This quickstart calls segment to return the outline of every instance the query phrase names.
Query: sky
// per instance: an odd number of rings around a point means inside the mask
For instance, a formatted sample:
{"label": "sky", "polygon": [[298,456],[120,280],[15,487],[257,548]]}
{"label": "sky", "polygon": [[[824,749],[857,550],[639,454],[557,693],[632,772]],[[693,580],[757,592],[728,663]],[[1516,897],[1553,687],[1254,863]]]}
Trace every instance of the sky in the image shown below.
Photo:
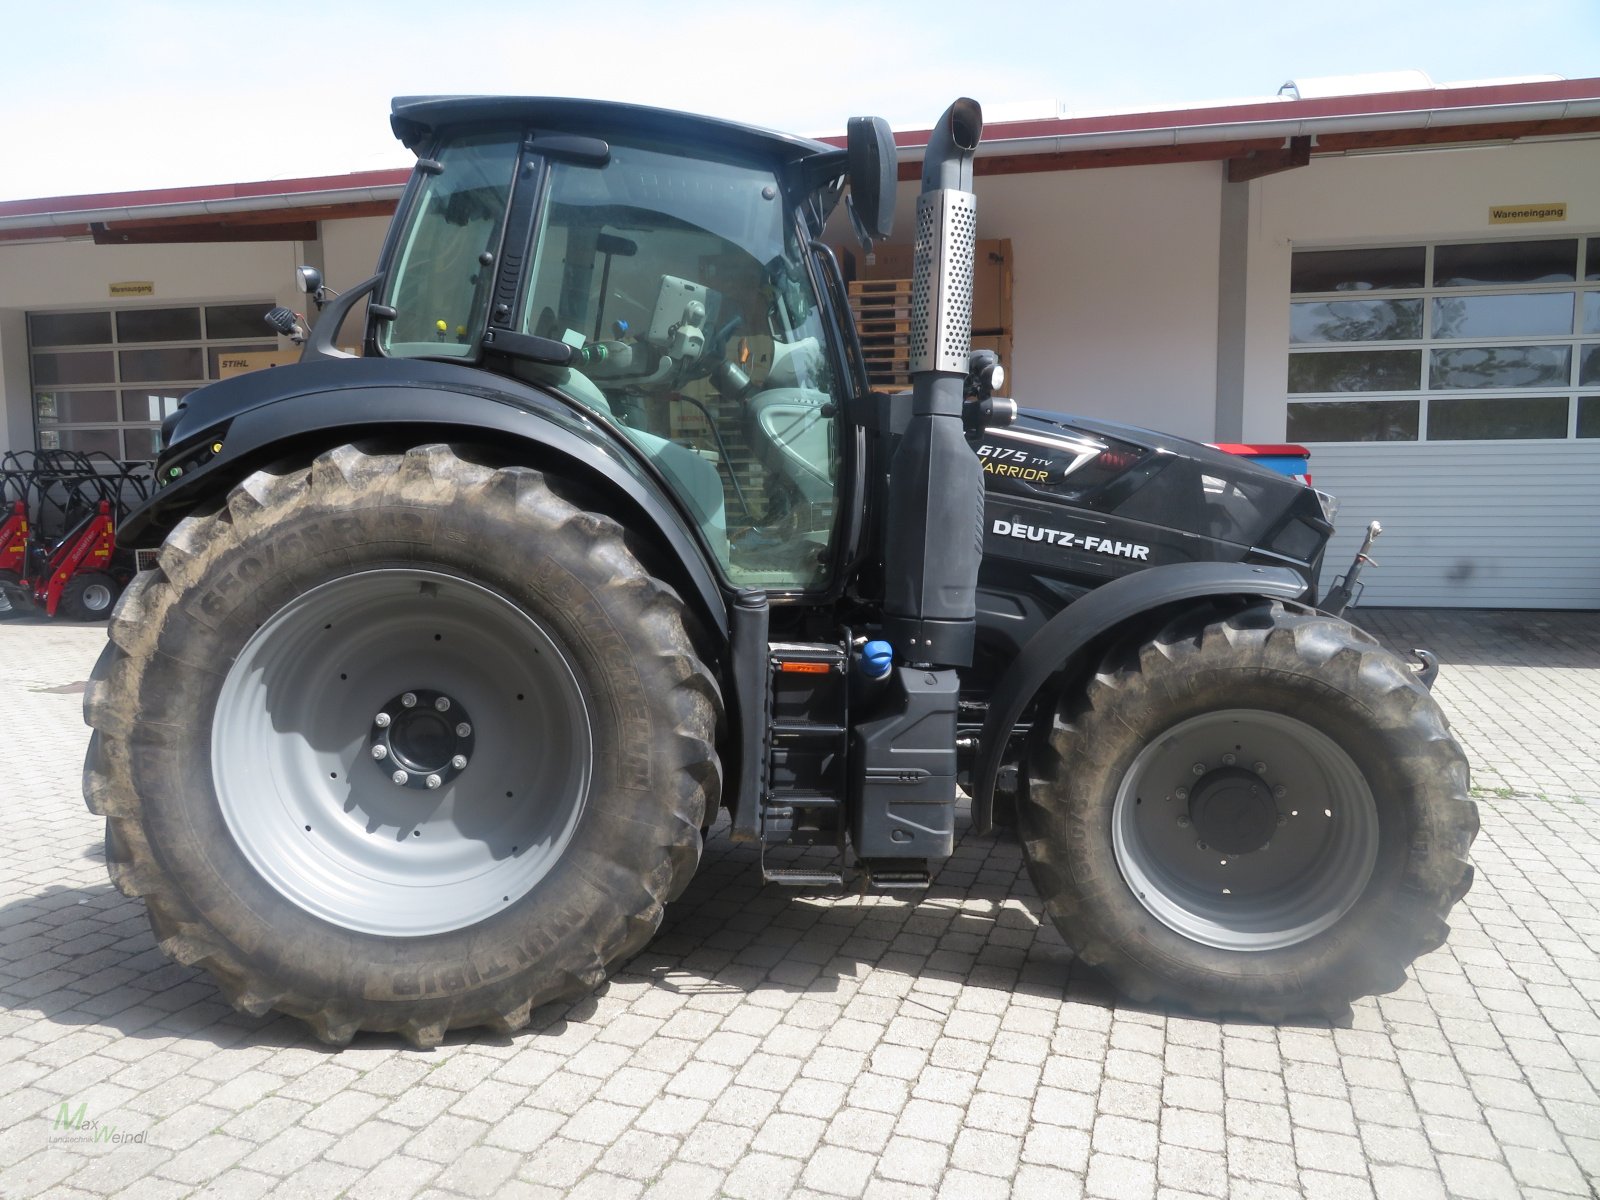
{"label": "sky", "polygon": [[1420,68],[1438,82],[1536,74],[1574,78],[1600,75],[1600,0],[1457,0],[1420,4],[1381,0],[1170,0],[1006,2],[823,0],[782,5],[730,2],[571,4],[477,0],[314,0],[296,5],[213,0],[79,0],[58,4],[0,0],[0,98],[11,143],[0,162],[0,200],[320,175],[409,165],[386,120],[393,95],[471,92],[590,96],[697,111],[806,134],[842,132],[847,116],[872,112],[900,127],[926,127],[953,97],[967,93],[984,104],[992,119],[1029,112],[1130,110],[1275,92],[1289,78]]}

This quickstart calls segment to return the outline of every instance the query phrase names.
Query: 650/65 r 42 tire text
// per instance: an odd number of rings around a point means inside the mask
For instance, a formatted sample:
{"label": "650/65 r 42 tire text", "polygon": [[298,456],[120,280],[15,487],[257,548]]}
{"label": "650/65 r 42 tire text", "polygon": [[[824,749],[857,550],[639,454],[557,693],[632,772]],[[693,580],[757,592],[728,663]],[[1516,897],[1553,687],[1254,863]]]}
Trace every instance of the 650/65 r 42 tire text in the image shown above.
{"label": "650/65 r 42 tire text", "polygon": [[643,571],[615,521],[568,504],[536,470],[479,466],[441,445],[388,456],[340,447],[301,469],[251,475],[216,510],[186,517],[120,603],[84,701],[92,736],[84,777],[88,807],[107,818],[107,856],[113,881],[145,902],[160,945],[177,960],[204,966],[238,1008],[256,1014],[275,1009],[306,1019],[324,1040],[343,1044],[359,1029],[398,1031],[426,1046],[454,1027],[520,1028],[533,1006],[581,993],[647,941],[697,866],[702,826],[720,800],[717,688],[690,644],[678,595]]}
{"label": "650/65 r 42 tire text", "polygon": [[1467,764],[1436,702],[1403,662],[1345,621],[1279,604],[1265,604],[1226,614],[1212,610],[1179,618],[1142,646],[1112,652],[1082,694],[1064,699],[1049,737],[1037,742],[1018,818],[1031,873],[1049,913],[1080,957],[1137,1000],[1177,1004],[1203,1013],[1244,1013],[1271,1020],[1306,1014],[1341,1016],[1356,997],[1395,990],[1412,960],[1444,942],[1447,912],[1472,882],[1466,855],[1478,829],[1476,807],[1467,797]]}

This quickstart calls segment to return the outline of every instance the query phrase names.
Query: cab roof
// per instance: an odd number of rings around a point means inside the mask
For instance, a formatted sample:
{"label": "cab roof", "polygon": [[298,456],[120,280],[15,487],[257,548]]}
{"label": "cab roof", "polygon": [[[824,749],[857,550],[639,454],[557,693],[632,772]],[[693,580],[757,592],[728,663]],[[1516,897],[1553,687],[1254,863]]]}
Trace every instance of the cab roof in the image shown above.
{"label": "cab roof", "polygon": [[391,128],[408,149],[415,149],[432,132],[444,126],[498,122],[518,123],[551,131],[609,137],[636,134],[773,158],[786,163],[806,163],[806,174],[815,178],[845,171],[845,150],[827,143],[721,119],[632,104],[573,98],[457,95],[396,97],[391,105]]}

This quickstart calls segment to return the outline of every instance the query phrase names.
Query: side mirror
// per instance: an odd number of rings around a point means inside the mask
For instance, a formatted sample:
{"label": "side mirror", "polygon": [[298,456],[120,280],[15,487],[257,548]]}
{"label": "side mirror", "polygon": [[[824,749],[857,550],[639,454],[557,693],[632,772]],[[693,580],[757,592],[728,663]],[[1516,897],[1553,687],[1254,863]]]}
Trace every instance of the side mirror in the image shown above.
{"label": "side mirror", "polygon": [[323,278],[320,271],[314,267],[302,265],[297,268],[296,277],[298,289],[303,293],[314,296],[323,286]]}
{"label": "side mirror", "polygon": [[892,231],[896,192],[898,160],[892,133],[887,122],[881,117],[856,117],[849,120],[847,127],[847,167],[851,188],[849,208],[853,225],[869,251],[871,241],[888,239]]}

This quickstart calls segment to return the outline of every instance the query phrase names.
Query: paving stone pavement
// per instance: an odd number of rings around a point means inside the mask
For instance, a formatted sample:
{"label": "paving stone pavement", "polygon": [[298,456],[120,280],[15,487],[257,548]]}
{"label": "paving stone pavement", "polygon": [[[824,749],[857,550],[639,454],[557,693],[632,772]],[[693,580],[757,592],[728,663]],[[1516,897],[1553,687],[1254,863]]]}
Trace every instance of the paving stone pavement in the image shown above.
{"label": "paving stone pavement", "polygon": [[[1475,887],[1454,913],[1449,943],[1419,961],[1402,990],[1357,1004],[1348,1027],[1217,1022],[1120,1003],[1076,963],[1041,914],[1014,839],[965,836],[924,899],[795,894],[758,885],[752,853],[713,833],[702,870],[653,943],[589,998],[537,1012],[534,1028],[509,1038],[460,1033],[432,1052],[373,1035],[332,1052],[291,1020],[234,1014],[202,975],[163,958],[138,906],[107,884],[97,823],[79,799],[80,686],[103,642],[102,628],[0,621],[0,793],[7,836],[0,858],[0,1197],[260,1197],[842,1197],[1272,1198],[1593,1196],[1600,1168],[1600,839],[1592,771],[1600,698],[1600,614],[1355,613],[1392,643],[1431,645],[1447,663],[1438,689],[1485,785]],[[63,1106],[95,1123],[92,1131],[59,1127]]]}

